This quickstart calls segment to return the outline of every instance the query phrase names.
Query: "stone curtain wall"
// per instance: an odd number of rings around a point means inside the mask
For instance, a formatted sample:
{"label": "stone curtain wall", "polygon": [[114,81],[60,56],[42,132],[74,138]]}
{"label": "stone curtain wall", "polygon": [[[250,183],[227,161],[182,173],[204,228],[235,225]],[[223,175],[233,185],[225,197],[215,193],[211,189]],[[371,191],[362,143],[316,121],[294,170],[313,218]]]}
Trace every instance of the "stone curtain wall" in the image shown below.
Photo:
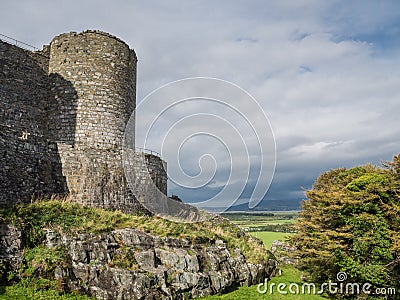
{"label": "stone curtain wall", "polygon": [[[72,199],[87,205],[106,208],[119,209],[128,213],[143,209],[127,186],[122,161],[122,146],[125,127],[135,108],[136,86],[136,54],[126,43],[111,35],[98,31],[87,31],[80,33],[68,33],[57,36],[39,52],[31,52],[0,41],[0,204],[5,205],[19,201],[29,201],[34,197],[49,196],[55,194],[70,194]],[[147,161],[151,177],[166,195],[167,189],[167,179],[163,161],[157,157],[148,157]],[[130,144],[134,150],[134,136],[130,136]],[[134,128],[129,130],[134,134]]]}
{"label": "stone curtain wall", "polygon": [[61,164],[57,150],[57,145],[53,141],[48,127],[49,112],[54,109],[51,92],[49,88],[51,81],[47,74],[48,58],[40,53],[34,53],[0,41],[0,205],[5,205],[13,202],[28,201],[33,197],[49,196],[66,192],[65,181],[61,172]]}
{"label": "stone curtain wall", "polygon": [[[159,157],[158,156],[146,153],[145,156],[145,160],[147,168],[148,169],[144,171],[147,171],[152,181],[163,194],[167,195],[167,163],[164,161]],[[146,185],[150,184],[151,183],[146,183]]]}
{"label": "stone curtain wall", "polygon": [[211,216],[206,212],[194,206],[189,205],[171,198],[166,195],[167,189],[167,181],[166,162],[159,157],[155,155],[142,152],[136,152],[130,149],[124,149],[124,153],[123,157],[126,168],[125,170],[127,178],[129,179],[129,186],[135,195],[141,205],[154,215],[178,222],[199,222],[207,219]]}
{"label": "stone curtain wall", "polygon": [[129,186],[135,195],[138,201],[147,209],[156,215],[161,211],[165,211],[159,206],[162,205],[168,206],[167,201],[161,200],[167,198],[167,164],[158,156],[143,152],[136,152],[131,149],[125,149],[123,157],[126,168],[125,173],[129,180]]}

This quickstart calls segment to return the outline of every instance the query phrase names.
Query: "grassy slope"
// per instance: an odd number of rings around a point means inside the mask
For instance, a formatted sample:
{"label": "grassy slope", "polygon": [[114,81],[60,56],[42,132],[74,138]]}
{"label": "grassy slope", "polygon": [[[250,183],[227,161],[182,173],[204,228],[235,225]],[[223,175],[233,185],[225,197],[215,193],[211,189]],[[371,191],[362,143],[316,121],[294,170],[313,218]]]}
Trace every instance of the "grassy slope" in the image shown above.
{"label": "grassy slope", "polygon": [[[0,223],[11,223],[18,227],[23,233],[24,244],[29,248],[25,253],[26,266],[21,270],[22,280],[14,285],[0,288],[0,299],[73,299],[82,300],[91,298],[83,296],[59,293],[56,282],[24,274],[30,273],[35,274],[38,270],[32,267],[31,261],[42,261],[47,263],[39,264],[42,268],[50,270],[53,266],[47,262],[61,259],[57,256],[52,258],[53,251],[43,251],[41,244],[45,237],[43,229],[52,229],[71,234],[84,233],[96,233],[105,232],[120,228],[135,228],[154,235],[183,238],[187,239],[195,243],[206,245],[212,244],[215,240],[220,239],[226,242],[228,249],[239,248],[249,262],[256,263],[267,258],[267,253],[262,244],[248,234],[244,234],[242,230],[225,219],[221,218],[216,218],[206,222],[198,223],[176,223],[160,218],[141,215],[128,215],[120,212],[86,207],[72,202],[54,200],[38,201],[25,205],[21,204],[5,210],[0,210]],[[29,252],[34,258],[28,258]]]}
{"label": "grassy slope", "polygon": [[85,207],[79,204],[72,202],[53,200],[46,201],[36,201],[27,205],[18,205],[12,208],[0,211],[0,222],[13,224],[26,233],[26,245],[39,245],[44,238],[43,229],[49,228],[71,234],[84,233],[96,233],[105,232],[120,228],[134,228],[157,236],[183,238],[195,243],[208,245],[219,239],[226,242],[228,249],[240,248],[245,257],[250,262],[256,263],[266,258],[265,248],[249,235],[244,233],[241,229],[227,220],[219,217],[201,223],[176,223],[162,218],[139,215],[130,215],[117,211],[112,211],[96,208]]}
{"label": "grassy slope", "polygon": [[[248,287],[240,287],[233,291],[222,295],[216,295],[200,299],[204,300],[221,299],[230,300],[242,300],[260,299],[283,300],[304,300],[319,300],[328,299],[318,295],[298,295],[287,293],[289,294],[279,294],[274,288],[273,293],[266,292],[268,293],[262,294],[258,293],[256,285]],[[286,283],[287,287],[291,283],[300,283],[301,272],[294,267],[289,265],[282,266],[283,275],[272,278],[271,283],[279,284],[280,283]],[[263,242],[269,249],[274,239],[284,240],[287,235],[286,233],[272,232],[253,232],[252,234],[263,241]]]}
{"label": "grassy slope", "polygon": [[[203,300],[225,299],[226,300],[243,300],[260,299],[283,300],[295,300],[299,299],[303,300],[319,300],[328,299],[318,295],[309,295],[283,294],[279,294],[275,288],[272,293],[269,293],[269,289],[265,294],[258,293],[257,289],[257,285],[247,287],[241,287],[227,294],[210,296],[211,297],[200,298]],[[270,283],[275,283],[276,285],[280,283],[286,283],[287,287],[291,283],[300,283],[300,277],[301,273],[296,269],[292,266],[285,266],[283,269],[283,275],[278,277],[273,278]]]}
{"label": "grassy slope", "polygon": [[0,290],[0,299],[29,299],[52,300],[92,300],[96,299],[85,295],[67,294],[60,294],[57,290],[51,289],[41,289],[40,286],[35,283],[29,285],[25,283],[21,283],[6,287],[2,290]]}

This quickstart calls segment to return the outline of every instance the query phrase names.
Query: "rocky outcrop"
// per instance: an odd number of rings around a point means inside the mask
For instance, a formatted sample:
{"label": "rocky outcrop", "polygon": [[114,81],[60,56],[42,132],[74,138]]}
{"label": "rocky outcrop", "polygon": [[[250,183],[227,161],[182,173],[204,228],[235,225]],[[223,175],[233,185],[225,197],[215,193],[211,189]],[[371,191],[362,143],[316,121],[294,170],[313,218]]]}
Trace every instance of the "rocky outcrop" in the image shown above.
{"label": "rocky outcrop", "polygon": [[274,240],[271,246],[271,251],[279,261],[283,264],[291,264],[296,265],[297,263],[297,258],[294,257],[294,255],[296,248],[288,243],[283,241],[278,240]]}
{"label": "rocky outcrop", "polygon": [[71,257],[72,263],[69,268],[57,268],[55,274],[56,279],[63,281],[70,290],[76,290],[93,296],[99,299],[182,299],[188,297],[201,297],[219,292],[236,285],[249,285],[261,282],[268,271],[268,267],[264,264],[252,264],[247,262],[238,248],[230,253],[223,241],[219,240],[212,245],[197,245],[183,239],[171,238],[154,236],[134,229],[119,229],[109,233],[99,234],[82,234],[72,237],[51,231],[47,232],[47,246],[51,248],[59,246],[66,247],[67,251]]}
{"label": "rocky outcrop", "polygon": [[[55,249],[62,248],[68,258],[68,262],[54,268],[54,274],[50,274],[50,278],[58,281],[65,291],[75,291],[93,296],[98,299],[185,299],[205,296],[221,292],[233,286],[256,284],[263,281],[266,276],[270,276],[276,267],[273,260],[260,264],[248,263],[238,248],[230,251],[222,240],[218,240],[211,244],[196,244],[184,239],[172,238],[155,236],[132,228],[127,228],[99,234],[80,234],[72,236],[55,231],[47,230],[45,243],[48,248]],[[8,270],[16,272],[21,266],[23,259],[23,248],[21,234],[14,226],[6,224],[0,224],[0,250],[1,260]]]}

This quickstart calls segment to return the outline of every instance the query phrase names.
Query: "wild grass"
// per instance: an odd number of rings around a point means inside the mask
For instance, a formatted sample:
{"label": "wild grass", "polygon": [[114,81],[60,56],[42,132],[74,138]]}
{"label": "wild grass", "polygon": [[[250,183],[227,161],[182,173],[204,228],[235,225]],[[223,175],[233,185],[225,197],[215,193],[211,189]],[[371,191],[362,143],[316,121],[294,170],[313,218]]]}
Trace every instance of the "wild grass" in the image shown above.
{"label": "wild grass", "polygon": [[[216,295],[203,298],[200,300],[214,300],[218,299],[225,300],[244,300],[259,299],[282,300],[320,300],[327,299],[323,295],[305,294],[294,294],[290,293],[288,289],[284,290],[288,292],[287,294],[282,294],[278,292],[276,288],[278,284],[283,283],[288,287],[292,283],[296,283],[301,286],[302,283],[300,279],[302,273],[294,267],[289,265],[282,267],[283,272],[281,276],[273,277],[268,283],[268,288],[264,294],[259,293],[257,290],[257,284],[249,287],[242,286],[228,293],[220,295]],[[274,285],[271,292],[270,287],[273,283]]]}
{"label": "wild grass", "polygon": [[94,300],[94,298],[85,295],[81,295],[76,293],[60,293],[57,289],[57,283],[58,282],[42,278],[30,277],[32,278],[26,278],[11,286],[0,287],[0,299],[13,299],[17,300],[24,299],[54,300]]}
{"label": "wild grass", "polygon": [[219,239],[226,243],[228,250],[239,248],[248,261],[254,263],[259,263],[268,258],[268,253],[260,241],[245,233],[238,227],[227,220],[218,216],[210,220],[198,223],[178,223],[157,217],[144,215],[139,213],[135,215],[125,214],[121,212],[89,207],[73,202],[50,199],[50,200],[35,201],[29,204],[20,204],[0,211],[0,221],[13,224],[22,231],[25,245],[31,248],[41,245],[45,237],[45,229],[56,230],[72,235],[83,233],[100,233],[122,228],[135,228],[150,234],[165,237],[173,237],[186,239],[194,243],[208,245],[212,244]]}

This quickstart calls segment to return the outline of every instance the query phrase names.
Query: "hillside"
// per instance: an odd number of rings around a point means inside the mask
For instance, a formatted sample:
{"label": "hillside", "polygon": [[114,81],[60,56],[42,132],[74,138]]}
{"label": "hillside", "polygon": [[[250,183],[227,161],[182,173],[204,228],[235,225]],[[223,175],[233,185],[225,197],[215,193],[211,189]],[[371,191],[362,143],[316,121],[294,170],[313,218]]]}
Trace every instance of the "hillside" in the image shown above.
{"label": "hillside", "polygon": [[272,261],[268,264],[269,254],[260,241],[247,234],[227,220],[220,217],[201,223],[175,223],[161,218],[143,215],[129,215],[121,212],[87,207],[67,201],[48,200],[18,205],[1,211],[1,268],[2,285],[7,286],[3,291],[3,296],[8,297],[17,290],[27,294],[33,290],[39,293],[49,292],[53,295],[85,294],[102,299],[130,298],[135,297],[140,299],[147,295],[178,298],[188,295],[195,297],[213,294],[234,286],[255,284],[263,280],[264,276],[272,272],[274,265]]}

